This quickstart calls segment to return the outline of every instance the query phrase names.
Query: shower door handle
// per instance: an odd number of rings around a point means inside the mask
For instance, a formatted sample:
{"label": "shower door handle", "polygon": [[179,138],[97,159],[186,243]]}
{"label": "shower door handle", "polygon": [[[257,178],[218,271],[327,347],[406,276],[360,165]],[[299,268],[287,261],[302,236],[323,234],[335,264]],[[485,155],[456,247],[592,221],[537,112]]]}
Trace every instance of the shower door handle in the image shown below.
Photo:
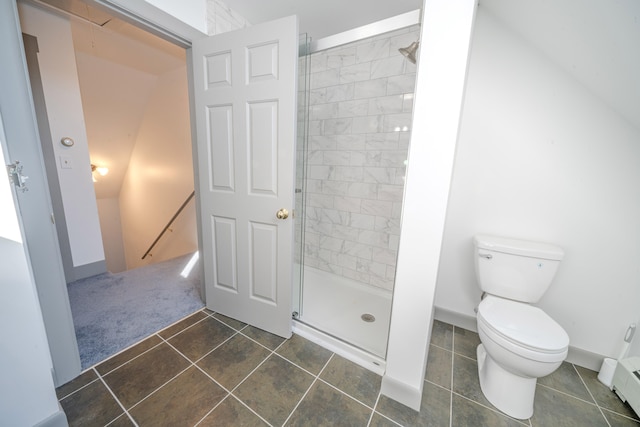
{"label": "shower door handle", "polygon": [[276,217],[279,219],[287,219],[289,215],[288,209],[282,208],[276,212]]}

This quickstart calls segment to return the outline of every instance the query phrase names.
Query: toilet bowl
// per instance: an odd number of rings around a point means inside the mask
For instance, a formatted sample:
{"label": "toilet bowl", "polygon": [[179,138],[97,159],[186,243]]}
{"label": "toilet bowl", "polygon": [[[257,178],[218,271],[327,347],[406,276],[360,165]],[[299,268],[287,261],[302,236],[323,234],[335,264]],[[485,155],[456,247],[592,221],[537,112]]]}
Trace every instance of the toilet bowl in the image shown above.
{"label": "toilet bowl", "polygon": [[478,305],[477,325],[481,342],[477,350],[480,386],[487,400],[506,414],[519,419],[526,419],[532,416],[537,378],[548,375],[558,368],[567,355],[569,338],[564,329],[539,308],[526,304],[489,295]]}
{"label": "toilet bowl", "polygon": [[549,287],[564,253],[561,248],[550,244],[477,234],[474,238],[476,276],[484,297],[477,308],[477,326],[481,343],[477,349],[478,372],[481,389],[488,401],[501,411],[514,418],[527,419],[532,416],[537,378],[549,375],[559,367],[568,354],[569,338],[565,330],[541,309],[532,305],[540,299]]}

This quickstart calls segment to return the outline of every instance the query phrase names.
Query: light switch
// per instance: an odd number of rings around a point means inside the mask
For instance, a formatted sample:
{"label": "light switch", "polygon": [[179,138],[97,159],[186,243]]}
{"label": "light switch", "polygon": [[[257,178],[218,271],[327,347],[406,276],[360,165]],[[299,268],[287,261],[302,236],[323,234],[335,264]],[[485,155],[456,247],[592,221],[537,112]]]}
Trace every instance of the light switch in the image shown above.
{"label": "light switch", "polygon": [[71,157],[67,156],[60,156],[60,160],[61,168],[64,169],[71,169],[72,167],[72,161]]}

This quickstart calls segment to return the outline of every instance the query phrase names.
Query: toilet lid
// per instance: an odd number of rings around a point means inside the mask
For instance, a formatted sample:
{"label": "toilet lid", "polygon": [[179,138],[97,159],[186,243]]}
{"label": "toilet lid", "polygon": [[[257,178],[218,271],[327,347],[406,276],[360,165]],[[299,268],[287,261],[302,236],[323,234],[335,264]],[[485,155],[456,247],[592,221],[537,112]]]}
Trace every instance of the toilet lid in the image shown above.
{"label": "toilet lid", "polygon": [[569,338],[565,330],[542,310],[528,304],[487,295],[478,306],[478,314],[487,326],[506,339],[517,344],[539,352],[555,353],[565,351],[569,344]]}

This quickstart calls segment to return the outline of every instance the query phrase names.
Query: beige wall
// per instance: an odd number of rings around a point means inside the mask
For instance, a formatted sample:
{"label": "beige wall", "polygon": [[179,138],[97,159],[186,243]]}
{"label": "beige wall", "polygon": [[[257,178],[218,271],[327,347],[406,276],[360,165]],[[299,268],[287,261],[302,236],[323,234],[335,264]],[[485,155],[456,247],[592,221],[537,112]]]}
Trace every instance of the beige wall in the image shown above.
{"label": "beige wall", "polygon": [[[151,95],[138,131],[136,141],[119,197],[127,268],[132,268],[160,260],[168,259],[197,250],[197,234],[195,226],[195,211],[192,211],[194,227],[178,240],[174,240],[178,233],[173,233],[164,237],[171,240],[172,244],[165,244],[156,251],[151,259],[141,260],[143,254],[173,215],[194,189],[186,66],[161,76]],[[189,215],[188,211],[182,214]]]}

